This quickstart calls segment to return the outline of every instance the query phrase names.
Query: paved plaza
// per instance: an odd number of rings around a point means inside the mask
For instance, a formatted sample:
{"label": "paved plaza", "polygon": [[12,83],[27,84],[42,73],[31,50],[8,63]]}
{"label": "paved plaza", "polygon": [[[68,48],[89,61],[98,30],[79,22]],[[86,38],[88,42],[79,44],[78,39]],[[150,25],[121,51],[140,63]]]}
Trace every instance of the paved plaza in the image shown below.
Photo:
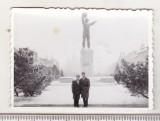
{"label": "paved plaza", "polygon": [[[90,92],[89,101],[89,107],[145,107],[148,105],[148,101],[147,99],[142,97],[143,96],[135,96],[130,93],[127,88],[126,88],[122,85],[121,84],[119,85],[115,83],[101,83],[103,82],[97,83],[99,82],[93,83],[91,82]],[[42,107],[40,106],[47,107],[71,107],[73,106],[73,102],[71,88],[71,83],[62,83],[58,81],[53,81],[50,86],[49,86],[45,89],[41,95],[39,95],[32,97],[25,97],[21,96],[19,97],[15,97],[15,106],[35,107]],[[80,103],[81,107],[83,105],[82,98],[80,99]]]}

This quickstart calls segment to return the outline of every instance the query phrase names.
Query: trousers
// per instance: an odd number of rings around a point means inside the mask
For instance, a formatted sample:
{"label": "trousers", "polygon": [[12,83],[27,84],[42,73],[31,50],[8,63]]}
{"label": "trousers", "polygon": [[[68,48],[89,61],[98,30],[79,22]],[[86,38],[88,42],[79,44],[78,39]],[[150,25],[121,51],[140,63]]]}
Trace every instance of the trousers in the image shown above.
{"label": "trousers", "polygon": [[83,32],[83,40],[82,45],[84,49],[85,47],[85,42],[87,39],[87,45],[89,49],[90,47],[90,36],[89,32],[85,33],[87,32]]}
{"label": "trousers", "polygon": [[74,107],[79,107],[79,99],[74,99]]}
{"label": "trousers", "polygon": [[83,98],[84,107],[87,107],[88,105],[88,98]]}

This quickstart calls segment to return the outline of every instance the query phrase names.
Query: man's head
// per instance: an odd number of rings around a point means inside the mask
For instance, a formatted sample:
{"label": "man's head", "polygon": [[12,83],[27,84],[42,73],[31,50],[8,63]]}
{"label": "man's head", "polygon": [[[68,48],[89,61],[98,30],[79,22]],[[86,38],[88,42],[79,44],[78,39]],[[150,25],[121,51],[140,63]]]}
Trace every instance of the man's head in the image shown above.
{"label": "man's head", "polygon": [[76,80],[79,80],[80,78],[80,76],[78,74],[76,77]]}
{"label": "man's head", "polygon": [[82,72],[82,77],[85,78],[86,76],[85,77],[85,72]]}
{"label": "man's head", "polygon": [[89,19],[87,18],[85,18],[85,22],[88,23],[89,21]]}

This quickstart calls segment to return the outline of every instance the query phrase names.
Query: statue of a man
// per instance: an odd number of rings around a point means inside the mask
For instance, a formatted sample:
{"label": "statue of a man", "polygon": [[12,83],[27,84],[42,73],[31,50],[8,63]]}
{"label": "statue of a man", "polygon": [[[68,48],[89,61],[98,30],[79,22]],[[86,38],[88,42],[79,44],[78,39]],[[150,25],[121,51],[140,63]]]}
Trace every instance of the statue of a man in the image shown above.
{"label": "statue of a man", "polygon": [[90,26],[95,24],[97,22],[95,21],[94,21],[90,23],[89,24],[89,19],[87,17],[87,13],[83,13],[82,16],[83,32],[83,40],[82,45],[84,49],[85,47],[85,42],[87,39],[87,44],[89,49],[90,47]]}

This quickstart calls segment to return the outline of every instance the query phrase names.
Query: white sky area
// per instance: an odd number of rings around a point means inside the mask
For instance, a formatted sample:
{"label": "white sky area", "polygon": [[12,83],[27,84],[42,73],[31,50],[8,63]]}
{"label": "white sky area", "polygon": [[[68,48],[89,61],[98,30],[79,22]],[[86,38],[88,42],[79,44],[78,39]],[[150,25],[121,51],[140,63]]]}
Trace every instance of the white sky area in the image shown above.
{"label": "white sky area", "polygon": [[73,62],[80,60],[80,52],[82,48],[82,35],[83,29],[81,17],[82,13],[86,12],[89,19],[89,23],[95,20],[98,22],[90,28],[90,36],[91,48],[94,52],[94,69],[97,73],[105,70],[109,68],[113,63],[117,61],[121,52],[123,52],[126,54],[134,50],[138,50],[143,43],[146,47],[148,43],[149,21],[149,15],[147,11],[120,11],[114,10],[110,11],[104,10],[83,10],[57,9],[12,9],[12,25],[14,44],[15,48],[19,48],[28,47],[32,50],[36,51],[39,57],[44,58],[48,57],[49,58],[53,57],[55,59],[59,62],[61,68],[65,68],[69,63],[73,64],[78,62]]}

